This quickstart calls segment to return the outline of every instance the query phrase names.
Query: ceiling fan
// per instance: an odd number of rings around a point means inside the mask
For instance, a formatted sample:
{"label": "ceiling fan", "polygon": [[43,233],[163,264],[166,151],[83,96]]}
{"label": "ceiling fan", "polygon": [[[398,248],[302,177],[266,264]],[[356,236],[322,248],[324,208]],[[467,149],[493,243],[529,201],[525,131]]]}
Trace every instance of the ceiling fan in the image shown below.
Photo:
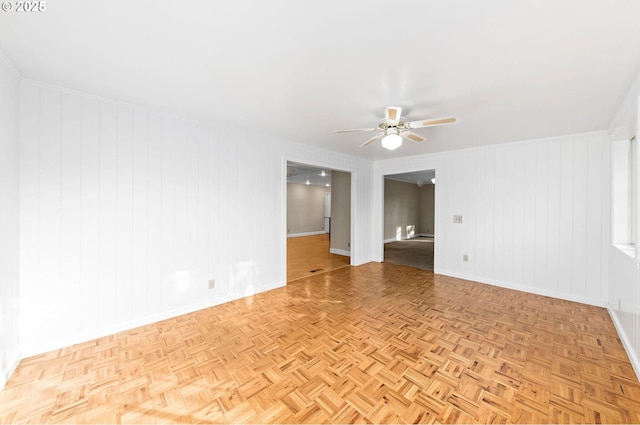
{"label": "ceiling fan", "polygon": [[385,114],[385,118],[379,123],[377,127],[371,128],[356,129],[334,130],[334,133],[342,133],[359,132],[376,131],[380,132],[363,143],[358,147],[365,147],[382,137],[382,146],[387,149],[392,150],[400,147],[404,138],[417,142],[422,142],[427,139],[409,130],[413,129],[448,124],[456,122],[456,118],[451,117],[420,120],[416,121],[406,122],[401,119],[401,115],[402,107],[386,107]]}

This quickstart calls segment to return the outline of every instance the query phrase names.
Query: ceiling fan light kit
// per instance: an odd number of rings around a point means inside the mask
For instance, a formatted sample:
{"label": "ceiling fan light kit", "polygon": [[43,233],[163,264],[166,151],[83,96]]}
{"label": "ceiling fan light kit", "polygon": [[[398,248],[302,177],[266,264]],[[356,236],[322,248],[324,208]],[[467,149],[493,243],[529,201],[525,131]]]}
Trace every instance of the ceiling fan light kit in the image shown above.
{"label": "ceiling fan light kit", "polygon": [[379,123],[377,127],[371,128],[340,130],[335,130],[334,133],[364,132],[373,131],[378,131],[380,132],[360,145],[360,147],[364,147],[381,138],[381,144],[385,149],[394,150],[401,146],[404,138],[419,143],[425,141],[425,138],[415,133],[410,131],[410,129],[421,128],[454,123],[458,120],[452,117],[421,120],[409,122],[402,121],[401,116],[402,107],[386,107],[385,114],[385,118]]}
{"label": "ceiling fan light kit", "polygon": [[388,131],[386,135],[382,138],[381,143],[383,147],[389,150],[394,150],[402,145],[403,140],[401,136],[397,133],[397,129],[392,132]]}

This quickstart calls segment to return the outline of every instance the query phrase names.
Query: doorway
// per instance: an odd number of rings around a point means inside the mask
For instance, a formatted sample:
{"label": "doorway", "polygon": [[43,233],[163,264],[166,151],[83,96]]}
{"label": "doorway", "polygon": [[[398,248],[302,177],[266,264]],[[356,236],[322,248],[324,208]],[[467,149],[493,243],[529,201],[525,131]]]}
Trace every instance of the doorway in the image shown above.
{"label": "doorway", "polygon": [[436,244],[435,234],[435,191],[436,185],[435,170],[424,170],[415,172],[387,175],[384,180],[384,254],[383,261],[430,270],[434,269],[435,248]]}
{"label": "doorway", "polygon": [[311,165],[287,161],[286,222],[287,235],[286,258],[286,282],[333,270],[350,265],[351,225],[351,173]]}

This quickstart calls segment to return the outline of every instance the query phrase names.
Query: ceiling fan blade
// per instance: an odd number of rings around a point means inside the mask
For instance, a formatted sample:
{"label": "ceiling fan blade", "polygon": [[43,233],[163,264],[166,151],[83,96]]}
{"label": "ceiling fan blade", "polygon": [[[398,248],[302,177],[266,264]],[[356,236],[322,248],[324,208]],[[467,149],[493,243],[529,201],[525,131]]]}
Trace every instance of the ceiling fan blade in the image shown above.
{"label": "ceiling fan blade", "polygon": [[409,122],[405,124],[407,128],[418,128],[434,126],[455,123],[458,119],[451,117],[447,118],[440,118],[424,120],[415,121]]}
{"label": "ceiling fan blade", "polygon": [[350,129],[338,130],[334,130],[333,133],[346,133],[357,132],[361,132],[374,131],[379,129],[377,128],[364,128],[362,129]]}
{"label": "ceiling fan blade", "polygon": [[401,133],[401,136],[410,140],[418,143],[422,142],[426,140],[425,138],[415,133],[408,131]]}
{"label": "ceiling fan blade", "polygon": [[398,124],[400,121],[401,114],[402,108],[398,107],[387,107],[385,113],[385,122],[388,124],[393,126]]}
{"label": "ceiling fan blade", "polygon": [[381,138],[386,133],[379,133],[366,141],[359,146],[359,147],[363,147],[367,146],[377,140]]}

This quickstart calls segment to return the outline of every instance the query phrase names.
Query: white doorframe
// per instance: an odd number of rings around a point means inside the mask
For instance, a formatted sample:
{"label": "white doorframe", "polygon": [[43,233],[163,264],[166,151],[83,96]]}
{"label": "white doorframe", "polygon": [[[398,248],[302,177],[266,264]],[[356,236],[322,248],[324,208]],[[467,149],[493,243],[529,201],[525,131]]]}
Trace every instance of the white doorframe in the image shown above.
{"label": "white doorframe", "polygon": [[324,211],[324,227],[325,233],[330,234],[331,216],[331,192],[325,192]]}
{"label": "white doorframe", "polygon": [[356,190],[357,182],[356,178],[357,174],[355,170],[341,168],[333,164],[316,162],[306,159],[302,159],[283,155],[281,168],[282,178],[282,189],[283,193],[281,205],[281,225],[284,230],[280,238],[280,249],[282,258],[281,267],[281,275],[284,279],[283,285],[286,285],[287,257],[287,168],[288,162],[292,162],[322,168],[350,173],[351,177],[351,205],[350,220],[351,226],[350,239],[351,249],[350,264],[353,264],[356,250],[358,244],[354,244],[356,233],[356,224],[355,220],[357,191]]}

